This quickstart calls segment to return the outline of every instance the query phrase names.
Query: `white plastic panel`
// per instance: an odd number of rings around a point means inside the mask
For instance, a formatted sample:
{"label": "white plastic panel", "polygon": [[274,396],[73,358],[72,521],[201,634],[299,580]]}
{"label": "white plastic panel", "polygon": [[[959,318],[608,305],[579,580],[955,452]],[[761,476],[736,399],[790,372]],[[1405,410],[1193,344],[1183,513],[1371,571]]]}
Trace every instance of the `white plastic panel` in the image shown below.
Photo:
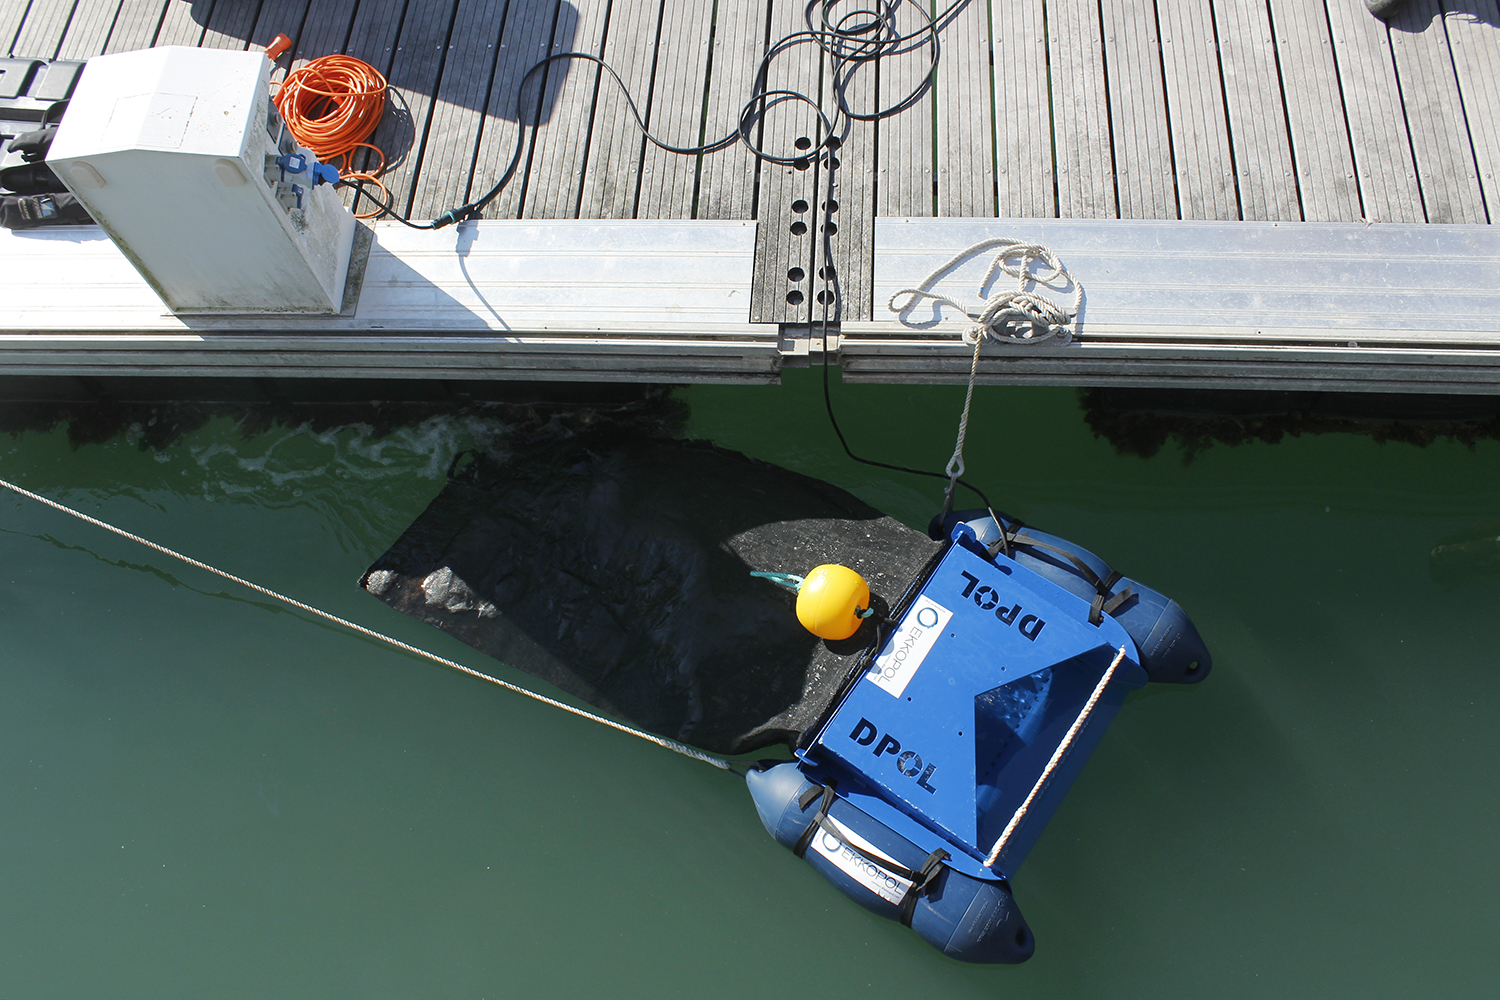
{"label": "white plastic panel", "polygon": [[279,173],[268,182],[267,166],[280,150],[270,132],[269,63],[262,53],[172,47],[94,57],[86,67],[50,151],[48,162],[172,310],[180,312],[240,313],[327,313],[339,311],[354,222],[337,195],[326,185],[303,188],[287,206],[278,200]]}

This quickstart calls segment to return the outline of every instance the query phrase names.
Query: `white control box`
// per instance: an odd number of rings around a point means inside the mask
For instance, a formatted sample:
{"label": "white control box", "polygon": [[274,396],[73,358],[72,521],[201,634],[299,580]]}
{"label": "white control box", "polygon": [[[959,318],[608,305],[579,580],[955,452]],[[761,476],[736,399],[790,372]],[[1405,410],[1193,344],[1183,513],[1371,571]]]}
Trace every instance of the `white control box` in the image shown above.
{"label": "white control box", "polygon": [[310,170],[289,176],[277,157],[314,159],[287,134],[269,95],[270,63],[263,53],[165,46],[89,59],[46,160],[174,313],[338,313],[341,308],[355,221],[329,183],[313,185]]}

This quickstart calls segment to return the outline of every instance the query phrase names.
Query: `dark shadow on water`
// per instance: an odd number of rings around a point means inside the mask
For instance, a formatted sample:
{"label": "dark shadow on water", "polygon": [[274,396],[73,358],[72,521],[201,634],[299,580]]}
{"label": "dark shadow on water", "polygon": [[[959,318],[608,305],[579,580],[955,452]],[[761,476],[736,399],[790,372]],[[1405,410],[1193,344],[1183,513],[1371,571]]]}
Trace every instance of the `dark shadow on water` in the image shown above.
{"label": "dark shadow on water", "polygon": [[1440,440],[1456,440],[1471,447],[1481,440],[1500,439],[1500,398],[1487,395],[1456,395],[1293,391],[1093,388],[1078,390],[1084,417],[1096,437],[1106,438],[1119,453],[1151,458],[1171,441],[1182,447],[1187,462],[1214,444],[1277,443],[1287,437],[1321,433],[1365,434],[1378,442],[1397,442],[1426,446]]}
{"label": "dark shadow on water", "polygon": [[611,420],[584,427],[547,426],[507,435],[502,446],[457,471],[427,509],[368,570],[361,585],[396,610],[440,629],[509,666],[522,670],[632,723],[715,753],[740,754],[795,741],[815,729],[847,681],[857,675],[885,633],[870,620],[847,643],[823,643],[797,623],[791,595],[751,571],[804,574],[814,565],[836,561],[864,575],[887,609],[938,548],[934,542],[830,484],[705,443],[651,437]]}
{"label": "dark shadow on water", "polygon": [[0,433],[48,432],[62,426],[74,447],[108,442],[137,427],[139,448],[158,452],[217,418],[234,419],[247,439],[277,427],[307,426],[317,433],[357,423],[370,427],[377,438],[436,416],[479,416],[519,428],[552,421],[590,423],[603,417],[630,422],[655,435],[680,434],[686,414],[665,388],[622,384],[370,379],[347,380],[241,378],[57,377],[0,376]]}

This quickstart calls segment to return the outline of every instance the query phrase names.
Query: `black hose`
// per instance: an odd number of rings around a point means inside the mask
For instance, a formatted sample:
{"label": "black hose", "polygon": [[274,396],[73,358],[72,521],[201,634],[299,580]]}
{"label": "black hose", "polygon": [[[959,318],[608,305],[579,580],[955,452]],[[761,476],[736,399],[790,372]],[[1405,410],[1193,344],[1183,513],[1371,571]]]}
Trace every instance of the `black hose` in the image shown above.
{"label": "black hose", "polygon": [[[758,66],[750,99],[743,106],[734,130],[719,139],[698,145],[676,146],[653,135],[621,76],[599,56],[585,51],[550,54],[530,67],[522,77],[516,93],[516,118],[518,125],[515,148],[499,180],[480,197],[452,208],[427,223],[414,223],[365,191],[360,182],[340,182],[341,186],[355,187],[381,210],[381,214],[416,229],[437,229],[478,217],[515,177],[527,142],[527,121],[538,121],[545,88],[538,88],[535,108],[529,116],[524,94],[533,77],[556,61],[581,60],[599,65],[617,83],[644,138],[664,151],[681,155],[703,155],[741,143],[760,161],[787,166],[813,155],[801,149],[785,157],[763,149],[751,138],[756,126],[772,106],[789,101],[807,104],[818,114],[824,137],[820,147],[831,150],[852,121],[877,121],[899,113],[918,101],[930,89],[940,56],[939,30],[971,0],[957,0],[935,17],[915,0],[870,0],[875,7],[849,9],[833,20],[835,9],[847,0],[808,0],[803,16],[809,28],[785,36],[769,47]],[[845,93],[853,73],[882,57],[914,51],[924,45],[931,49],[929,68],[916,88],[893,104],[870,113],[849,108]],[[831,118],[817,100],[799,91],[768,88],[770,67],[778,56],[801,44],[816,44],[833,62],[833,92],[837,109]],[[897,11],[909,4],[926,22],[914,31],[902,35],[896,27]]]}

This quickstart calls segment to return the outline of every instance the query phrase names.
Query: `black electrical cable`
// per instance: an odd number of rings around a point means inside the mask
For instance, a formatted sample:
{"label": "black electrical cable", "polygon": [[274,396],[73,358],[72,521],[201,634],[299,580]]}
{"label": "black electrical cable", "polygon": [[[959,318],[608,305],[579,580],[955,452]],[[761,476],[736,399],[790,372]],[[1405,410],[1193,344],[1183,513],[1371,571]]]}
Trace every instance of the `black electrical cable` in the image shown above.
{"label": "black electrical cable", "polygon": [[371,218],[379,218],[387,215],[396,221],[410,228],[420,230],[431,230],[439,227],[432,223],[415,223],[395,212],[389,203],[383,202],[365,189],[366,181],[362,179],[354,180],[341,179],[334,184],[334,188],[343,187],[353,189],[381,210],[381,214]]}
{"label": "black electrical cable", "polygon": [[[432,230],[474,218],[514,179],[525,146],[527,113],[525,90],[532,78],[554,62],[577,59],[597,64],[616,82],[645,140],[665,151],[681,155],[703,155],[742,142],[757,159],[779,165],[792,165],[813,155],[800,150],[790,157],[777,156],[756,145],[750,134],[771,107],[789,100],[806,104],[816,112],[823,130],[820,145],[829,161],[840,146],[844,121],[876,121],[895,115],[917,102],[930,86],[940,57],[939,30],[970,1],[956,0],[940,14],[932,15],[914,0],[882,0],[878,8],[847,9],[832,21],[833,12],[847,0],[809,0],[803,12],[809,29],[787,35],[769,48],[757,68],[752,96],[743,107],[735,130],[712,142],[691,146],[674,146],[653,135],[622,77],[599,56],[581,51],[551,54],[530,67],[522,77],[516,93],[517,144],[498,182],[481,197],[451,209],[428,223],[415,224],[363,190],[362,182],[338,182],[342,186],[355,187],[385,213],[410,228]],[[882,57],[913,51],[924,44],[931,48],[931,63],[919,84],[899,101],[883,109],[861,114],[848,106],[846,92],[854,71]],[[799,44],[816,43],[832,60],[836,115],[831,119],[813,98],[797,91],[767,88],[770,68],[776,57]],[[832,295],[822,294],[823,392],[829,421],[847,456],[856,462],[893,471],[947,480],[947,473],[912,468],[860,457],[852,451],[834,413],[829,378],[829,312],[841,299],[838,273],[829,265],[825,278],[832,286]],[[897,11],[908,4],[926,20],[917,30],[902,35],[896,27]],[[824,198],[824,261],[831,260],[832,195]],[[957,482],[977,495],[988,509],[993,507],[983,490],[960,478]],[[539,89],[532,120],[539,119],[543,91]],[[921,40],[905,50],[899,46]]]}
{"label": "black electrical cable", "polygon": [[[787,156],[776,155],[758,146],[751,134],[770,108],[785,102],[805,103],[816,112],[824,131],[823,149],[847,130],[847,122],[880,120],[901,112],[919,100],[931,86],[940,56],[939,30],[971,0],[956,0],[936,16],[914,0],[877,0],[874,8],[857,7],[834,15],[848,0],[808,0],[803,15],[809,28],[785,36],[767,50],[758,66],[750,99],[743,105],[735,130],[712,142],[689,146],[674,146],[653,135],[622,77],[599,56],[585,51],[550,54],[530,67],[522,77],[516,91],[517,138],[513,152],[499,180],[480,197],[453,208],[425,224],[414,223],[352,182],[343,186],[356,187],[386,215],[415,229],[437,229],[477,217],[515,177],[526,145],[528,121],[538,121],[545,88],[538,88],[535,107],[529,115],[525,95],[528,82],[552,63],[567,60],[583,60],[600,66],[616,82],[645,139],[662,150],[681,155],[704,155],[742,142],[757,160],[783,166],[797,164],[811,156],[806,150]],[[925,46],[931,49],[929,68],[912,92],[890,106],[870,112],[858,112],[848,106],[846,91],[855,71],[883,56],[904,54]],[[833,62],[833,91],[836,111],[831,118],[817,100],[799,91],[768,88],[769,72],[776,57],[800,44],[816,44]],[[898,10],[909,5],[924,21],[917,29],[903,35],[896,26]]]}
{"label": "black electrical cable", "polygon": [[[823,388],[826,408],[830,422],[847,456],[856,462],[889,470],[944,480],[950,479],[946,473],[923,470],[868,459],[855,454],[851,449],[835,417],[831,397],[829,382],[828,339],[825,320],[823,338],[824,349],[823,370]],[[992,504],[984,492],[969,482],[960,478],[956,482],[977,495],[986,508],[992,508]]]}
{"label": "black electrical cable", "polygon": [[[830,367],[829,312],[840,300],[838,271],[829,265],[825,273],[825,280],[831,283],[833,295],[819,296],[822,306],[821,329],[823,357],[822,362],[822,383],[825,406],[830,423],[844,451],[849,458],[859,463],[894,471],[944,480],[951,479],[947,473],[912,468],[865,458],[853,452],[836,418],[831,396],[829,371]],[[831,235],[828,230],[828,223],[832,221],[831,198],[824,198],[824,261],[832,260]],[[976,494],[993,515],[993,506],[985,493],[972,483],[960,478],[957,483]]]}

